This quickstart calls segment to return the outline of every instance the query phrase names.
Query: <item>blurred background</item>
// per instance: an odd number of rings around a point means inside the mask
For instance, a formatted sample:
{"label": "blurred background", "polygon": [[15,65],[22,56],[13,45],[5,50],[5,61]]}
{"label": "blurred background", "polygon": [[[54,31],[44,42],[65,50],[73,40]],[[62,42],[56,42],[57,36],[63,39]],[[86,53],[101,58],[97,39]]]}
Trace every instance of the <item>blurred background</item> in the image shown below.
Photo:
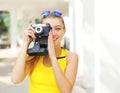
{"label": "blurred background", "polygon": [[[62,45],[67,48],[71,51],[74,51],[78,53],[79,57],[79,64],[77,76],[75,84],[72,93],[94,93],[95,89],[95,80],[98,80],[98,74],[95,75],[95,66],[98,61],[99,57],[98,58],[99,51],[94,51],[100,48],[98,48],[97,44],[99,44],[99,31],[95,31],[94,28],[94,0],[0,0],[0,93],[27,93],[28,81],[29,80],[26,80],[20,84],[18,85],[12,84],[11,79],[10,81],[11,76],[12,68],[21,47],[23,43],[23,32],[24,30],[28,25],[30,22],[37,23],[41,20],[39,20],[40,16],[40,13],[45,10],[58,10],[62,12],[64,18],[67,31],[66,32]],[[106,82],[106,78],[101,78]],[[103,39],[107,38],[106,37],[105,35]],[[106,84],[107,86],[107,83],[103,84],[105,85]],[[105,49],[106,51],[106,46]],[[99,73],[99,68],[98,71]]]}
{"label": "blurred background", "polygon": [[95,23],[94,28],[95,26],[96,40],[95,47],[96,45],[95,52],[96,56],[95,63],[95,75],[96,79],[95,86],[95,93],[119,93],[120,91],[120,67],[119,69],[120,63],[120,13],[119,8],[120,10],[120,4],[119,0],[96,0],[95,3]]}

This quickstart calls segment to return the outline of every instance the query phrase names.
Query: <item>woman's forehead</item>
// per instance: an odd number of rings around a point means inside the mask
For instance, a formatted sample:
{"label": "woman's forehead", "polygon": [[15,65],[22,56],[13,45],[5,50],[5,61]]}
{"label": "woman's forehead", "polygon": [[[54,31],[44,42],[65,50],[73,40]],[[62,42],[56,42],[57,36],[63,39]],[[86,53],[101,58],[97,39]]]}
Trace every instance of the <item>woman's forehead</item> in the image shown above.
{"label": "woman's forehead", "polygon": [[46,18],[44,19],[43,19],[42,23],[48,23],[52,26],[53,25],[59,25],[57,26],[61,25],[59,26],[63,25],[63,24],[60,18]]}

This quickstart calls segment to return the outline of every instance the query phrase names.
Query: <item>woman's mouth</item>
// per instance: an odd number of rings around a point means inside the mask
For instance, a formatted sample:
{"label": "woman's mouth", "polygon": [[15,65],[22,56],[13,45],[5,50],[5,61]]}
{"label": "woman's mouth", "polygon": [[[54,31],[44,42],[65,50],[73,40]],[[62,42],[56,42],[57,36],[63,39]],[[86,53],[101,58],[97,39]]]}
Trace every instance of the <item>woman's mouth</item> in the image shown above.
{"label": "woman's mouth", "polygon": [[58,40],[58,38],[54,38],[53,40],[54,42]]}

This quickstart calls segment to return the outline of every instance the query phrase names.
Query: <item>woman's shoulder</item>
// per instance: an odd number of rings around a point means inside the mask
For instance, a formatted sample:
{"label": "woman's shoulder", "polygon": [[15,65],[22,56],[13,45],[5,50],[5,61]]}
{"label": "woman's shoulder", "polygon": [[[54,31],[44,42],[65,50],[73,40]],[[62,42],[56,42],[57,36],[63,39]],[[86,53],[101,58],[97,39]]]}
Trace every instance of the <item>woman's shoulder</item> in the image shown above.
{"label": "woman's shoulder", "polygon": [[71,52],[69,51],[66,57],[67,61],[67,63],[78,63],[79,57],[77,53],[75,52]]}
{"label": "woman's shoulder", "polygon": [[69,51],[67,55],[67,57],[74,58],[72,57],[78,58],[78,54],[75,52],[73,52]]}
{"label": "woman's shoulder", "polygon": [[75,52],[73,52],[65,48],[62,48],[63,51],[67,54],[66,57],[78,57],[78,54]]}

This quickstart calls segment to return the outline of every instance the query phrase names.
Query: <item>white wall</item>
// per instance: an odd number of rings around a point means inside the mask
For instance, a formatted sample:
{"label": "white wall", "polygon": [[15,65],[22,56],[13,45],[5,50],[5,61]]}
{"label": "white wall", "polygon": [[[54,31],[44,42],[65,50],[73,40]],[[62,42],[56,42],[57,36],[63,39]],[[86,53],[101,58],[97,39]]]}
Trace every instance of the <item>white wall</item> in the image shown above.
{"label": "white wall", "polygon": [[[94,72],[95,54],[94,50],[95,44],[94,37],[95,39],[94,24],[94,1],[92,0],[75,0],[73,1],[71,0],[70,5],[71,3],[71,7],[73,7],[70,12],[73,18],[72,24],[73,28],[73,33],[72,31],[73,36],[72,40],[73,38],[72,44],[74,48],[72,49],[75,51],[79,54],[79,65],[77,78],[76,83],[79,87],[79,92],[77,93],[94,93]],[[77,89],[76,86],[75,89]]]}
{"label": "white wall", "polygon": [[100,40],[101,41],[100,44],[101,45],[100,50],[100,54],[99,59],[100,57],[99,65],[100,63],[100,67],[99,71],[100,71],[99,75],[99,79],[98,84],[100,86],[96,86],[98,90],[96,93],[120,93],[120,67],[119,69],[120,63],[120,30],[120,4],[119,0],[96,0],[95,7],[95,26],[95,30],[99,32]]}

